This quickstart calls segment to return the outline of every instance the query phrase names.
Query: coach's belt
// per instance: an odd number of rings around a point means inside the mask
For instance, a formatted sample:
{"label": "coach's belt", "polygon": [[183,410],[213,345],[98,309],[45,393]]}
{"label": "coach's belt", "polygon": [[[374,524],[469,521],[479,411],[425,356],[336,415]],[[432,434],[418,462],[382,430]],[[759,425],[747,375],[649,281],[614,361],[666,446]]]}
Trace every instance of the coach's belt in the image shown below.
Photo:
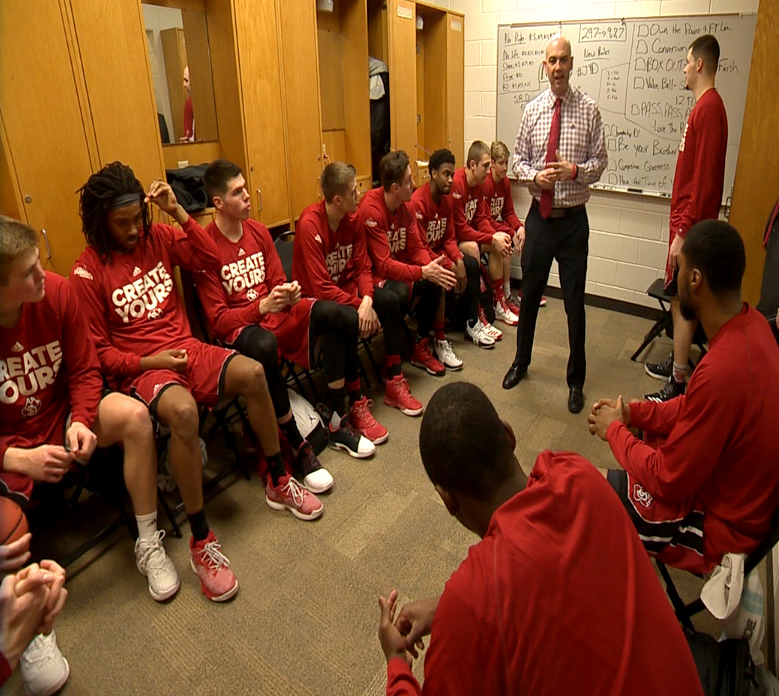
{"label": "coach's belt", "polygon": [[579,205],[570,207],[552,208],[551,212],[549,217],[555,219],[564,218],[575,214],[584,209],[586,205],[583,204]]}

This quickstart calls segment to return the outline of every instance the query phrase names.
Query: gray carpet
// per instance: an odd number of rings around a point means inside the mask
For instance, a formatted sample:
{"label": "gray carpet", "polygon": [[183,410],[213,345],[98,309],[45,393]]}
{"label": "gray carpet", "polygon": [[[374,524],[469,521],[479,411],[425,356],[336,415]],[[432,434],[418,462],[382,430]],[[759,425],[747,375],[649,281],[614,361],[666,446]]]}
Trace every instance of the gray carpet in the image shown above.
{"label": "gray carpet", "polygon": [[[72,668],[65,695],[116,694],[309,694],[378,695],[384,693],[385,665],[376,635],[378,616],[376,597],[397,587],[401,602],[437,594],[476,539],[447,514],[426,477],[417,452],[419,422],[381,404],[381,392],[373,385],[374,415],[390,430],[390,437],[373,459],[358,461],[328,449],[321,458],[336,480],[332,493],[324,496],[325,514],[311,524],[267,508],[259,480],[234,482],[207,505],[207,514],[239,579],[240,589],[234,601],[221,605],[207,602],[188,563],[188,532],[183,540],[167,538],[166,547],[182,577],[181,590],[173,600],[160,606],[147,595],[146,581],[135,568],[132,542],[124,531],[116,532],[102,550],[77,563],[68,582],[69,600],[57,628],[59,643]],[[459,334],[449,336],[465,363],[464,370],[437,379],[404,364],[413,393],[425,403],[439,386],[458,379],[481,385],[493,400],[499,413],[513,424],[518,440],[517,455],[527,472],[541,449],[575,450],[603,468],[616,466],[608,446],[587,433],[586,420],[589,405],[601,396],[635,397],[662,386],[628,358],[652,323],[648,320],[588,307],[586,410],[575,416],[568,413],[565,368],[568,353],[566,320],[561,301],[549,298],[549,306],[540,311],[532,366],[527,378],[511,392],[503,391],[499,385],[515,351],[515,329],[504,329],[504,339],[490,352],[465,343]],[[657,339],[643,358],[662,360],[671,348],[669,339]],[[682,587],[692,597],[700,583],[679,572]],[[16,674],[2,693],[21,694],[20,678]],[[711,620],[703,626],[715,631]]]}

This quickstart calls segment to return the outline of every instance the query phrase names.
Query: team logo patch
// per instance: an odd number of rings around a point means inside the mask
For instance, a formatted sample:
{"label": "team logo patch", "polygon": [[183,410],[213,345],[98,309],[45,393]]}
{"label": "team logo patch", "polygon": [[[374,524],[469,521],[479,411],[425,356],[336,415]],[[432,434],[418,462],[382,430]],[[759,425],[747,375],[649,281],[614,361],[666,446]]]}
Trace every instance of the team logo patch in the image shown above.
{"label": "team logo patch", "polygon": [[38,414],[42,404],[40,400],[34,397],[30,396],[26,400],[25,404],[22,410],[22,415],[26,418],[31,418]]}
{"label": "team logo patch", "polygon": [[160,317],[163,311],[159,308],[155,308],[148,312],[147,317],[148,320],[152,320],[156,319]]}
{"label": "team logo patch", "polygon": [[422,213],[417,211],[415,214],[418,220],[422,220],[423,218],[423,217]]}
{"label": "team logo patch", "polygon": [[22,344],[18,341],[13,345],[11,350],[14,352],[23,352],[24,348]]}
{"label": "team logo patch", "polygon": [[160,390],[164,385],[163,383],[158,383],[153,386],[152,398],[156,397],[158,393]]}
{"label": "team logo patch", "polygon": [[366,219],[365,221],[365,225],[369,227],[377,227],[378,225],[377,221],[376,221],[372,219]]}
{"label": "team logo patch", "polygon": [[460,199],[462,198],[462,194],[456,191],[451,193],[452,197],[456,199]]}
{"label": "team logo patch", "polygon": [[239,248],[238,255],[239,256],[244,256],[245,254],[245,250],[244,252],[243,248]]}
{"label": "team logo patch", "polygon": [[134,277],[139,275],[142,273],[141,269],[137,266],[135,266],[132,274]]}
{"label": "team logo patch", "polygon": [[644,507],[648,509],[652,505],[653,501],[652,495],[647,492],[641,485],[636,483],[633,488],[633,496],[634,500]]}
{"label": "team logo patch", "polygon": [[73,273],[74,275],[90,280],[94,280],[93,276],[87,269],[82,266],[78,266],[74,268]]}
{"label": "team logo patch", "polygon": [[258,297],[258,294],[256,290],[252,288],[247,293],[247,299],[251,301],[255,301]]}
{"label": "team logo patch", "polygon": [[315,240],[316,241],[321,244],[322,242],[321,236],[317,233],[314,238]]}

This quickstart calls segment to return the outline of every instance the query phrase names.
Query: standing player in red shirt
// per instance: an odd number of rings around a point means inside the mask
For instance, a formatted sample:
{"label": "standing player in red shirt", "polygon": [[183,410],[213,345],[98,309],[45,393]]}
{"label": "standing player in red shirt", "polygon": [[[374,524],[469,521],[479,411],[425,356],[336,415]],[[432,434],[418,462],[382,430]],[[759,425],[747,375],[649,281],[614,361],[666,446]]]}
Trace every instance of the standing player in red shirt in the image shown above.
{"label": "standing player in red shirt", "polygon": [[[386,356],[385,363],[388,378],[383,402],[409,415],[418,415],[424,407],[411,394],[400,367],[400,337],[403,319],[397,295],[387,290],[375,294],[370,261],[367,254],[365,228],[361,215],[357,210],[357,189],[355,171],[351,165],[334,161],[322,171],[321,184],[324,200],[308,206],[298,220],[293,262],[293,277],[300,282],[304,296],[332,300],[343,305],[354,307],[358,312],[360,338],[372,337],[383,325]],[[352,425],[374,443],[386,440],[387,432],[372,416],[367,408],[356,411],[353,407],[349,417]],[[357,365],[346,364],[353,372],[353,382],[347,377],[347,388],[352,405],[359,388]],[[343,410],[335,414],[339,420]]]}
{"label": "standing player in red shirt", "polygon": [[77,297],[68,281],[53,273],[43,271],[40,263],[36,232],[26,224],[0,216],[0,492],[26,508],[35,483],[59,483],[71,467],[88,461],[96,448],[122,444],[124,455],[124,477],[137,519],[139,534],[135,547],[138,570],[147,577],[151,596],[161,602],[178,592],[180,580],[161,543],[165,532],[157,529],[157,501],[156,492],[157,456],[151,421],[143,405],[117,392],[103,396],[103,382],[98,362]]}
{"label": "standing player in red shirt", "polygon": [[[78,292],[103,369],[110,382],[144,402],[154,417],[171,430],[170,457],[173,473],[200,459],[198,440],[199,416],[197,402],[214,407],[241,395],[246,399],[248,418],[266,456],[270,470],[265,493],[266,503],[274,509],[289,509],[299,519],[314,519],[322,514],[322,504],[285,472],[272,403],[261,364],[234,353],[193,339],[182,301],[174,288],[173,275],[176,264],[192,271],[219,267],[217,249],[199,225],[180,207],[168,183],[154,181],[146,194],[130,168],[116,161],[91,176],[81,190],[80,209],[87,246],[71,271],[71,280]],[[239,586],[216,537],[209,528],[203,511],[202,484],[199,479],[189,490],[178,483],[192,527],[191,566],[200,577],[203,592],[216,602],[232,597]],[[149,200],[180,223],[182,230],[151,221]]]}
{"label": "standing player in red shirt", "polygon": [[693,92],[695,104],[689,116],[679,149],[672,193],[669,235],[669,247],[665,279],[666,292],[672,295],[671,308],[673,323],[673,353],[664,361],[658,364],[648,363],[644,367],[649,376],[669,381],[660,391],[644,397],[651,401],[662,402],[684,393],[690,370],[688,365],[692,341],[699,322],[686,320],[681,313],[676,280],[679,253],[688,230],[699,221],[718,218],[722,200],[728,133],[727,115],[721,98],[715,88],[715,80],[720,54],[719,44],[714,36],[705,35],[698,38],[690,45],[684,69],[685,88]]}
{"label": "standing player in red shirt", "polygon": [[433,356],[428,346],[430,332],[446,290],[454,289],[456,278],[454,272],[446,267],[445,254],[432,258],[421,238],[414,208],[411,202],[413,180],[408,155],[401,150],[385,154],[379,164],[381,186],[368,191],[360,202],[359,209],[362,214],[366,232],[368,250],[373,266],[374,298],[388,292],[398,296],[401,317],[405,317],[414,298],[418,298],[417,310],[418,328],[412,351],[411,363],[435,376],[443,376],[447,368]]}
{"label": "standing player in red shirt", "polygon": [[[352,353],[356,362],[358,324],[356,312],[332,301],[301,298],[301,290],[297,281],[288,282],[280,259],[266,227],[249,217],[251,201],[241,169],[231,161],[217,160],[207,168],[204,178],[208,195],[217,211],[216,218],[206,229],[219,249],[221,266],[219,272],[205,271],[194,275],[211,332],[221,342],[260,362],[264,367],[279,426],[296,454],[296,467],[306,487],[318,494],[332,487],[332,477],[322,468],[309,443],[303,440],[292,415],[286,384],[279,370],[279,353],[307,368],[318,363],[321,353],[329,390],[342,406],[346,355]],[[376,449],[371,442],[344,428],[329,432],[331,447],[345,449],[352,457],[363,458],[372,455]],[[361,396],[355,408],[367,407],[367,398]]]}
{"label": "standing player in red shirt", "polygon": [[[479,261],[482,252],[489,255],[489,276],[492,286],[489,291],[494,291],[496,303],[503,307],[504,293],[504,259],[510,259],[512,248],[511,236],[494,225],[489,216],[483,194],[483,185],[490,167],[491,161],[489,148],[484,142],[476,140],[469,148],[466,166],[455,172],[452,189],[454,221],[456,237],[461,250]],[[482,311],[480,315],[481,329],[496,341],[502,339],[502,332],[490,324]],[[511,318],[504,314],[503,318],[512,322]]]}
{"label": "standing player in red shirt", "polygon": [[[387,661],[387,695],[550,696],[573,694],[580,696],[652,696],[659,694],[702,696],[701,683],[687,643],[650,562],[620,502],[596,468],[577,453],[543,451],[527,477],[514,454],[516,439],[510,425],[501,420],[487,396],[472,384],[454,383],[441,388],[431,399],[420,428],[419,447],[425,470],[449,513],[480,538],[446,584],[440,597],[405,604],[395,618],[396,590],[380,602],[379,638]],[[410,664],[417,655],[421,638],[430,635],[425,658],[423,688],[412,674]]]}
{"label": "standing player in red shirt", "polygon": [[[431,260],[443,257],[442,265],[455,273],[456,278],[455,293],[464,295],[466,307],[466,321],[475,326],[479,321],[479,294],[480,272],[478,260],[469,255],[464,255],[458,246],[454,230],[452,198],[449,194],[452,188],[455,162],[455,156],[447,149],[439,149],[432,153],[428,163],[429,181],[414,191],[412,199],[422,240],[426,243]],[[442,295],[433,327],[435,338],[435,356],[450,370],[460,370],[463,362],[454,352],[445,335],[445,295]],[[494,347],[495,340],[482,331],[478,337],[477,346],[487,349]],[[466,339],[471,341],[471,336],[466,333]]]}
{"label": "standing player in red shirt", "polygon": [[[483,194],[486,205],[487,211],[494,226],[498,229],[504,231],[511,236],[516,253],[521,256],[525,238],[525,231],[524,226],[515,213],[510,183],[507,177],[508,163],[510,156],[509,149],[505,143],[500,141],[492,143],[490,150],[491,158],[491,165],[483,186]],[[519,307],[510,301],[511,294],[510,279],[511,261],[509,257],[504,259],[503,289],[507,307],[517,318],[518,324]],[[539,306],[546,306],[547,301],[546,297],[542,296]],[[501,311],[496,301],[496,317]]]}

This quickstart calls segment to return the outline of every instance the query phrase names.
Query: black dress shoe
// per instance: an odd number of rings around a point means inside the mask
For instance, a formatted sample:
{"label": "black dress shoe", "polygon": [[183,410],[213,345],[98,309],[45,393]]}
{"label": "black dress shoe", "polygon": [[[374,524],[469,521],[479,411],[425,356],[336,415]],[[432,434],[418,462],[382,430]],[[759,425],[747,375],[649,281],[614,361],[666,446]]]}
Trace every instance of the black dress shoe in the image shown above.
{"label": "black dress shoe", "polygon": [[581,412],[584,406],[584,396],[581,388],[575,387],[571,387],[569,391],[568,410],[572,413],[577,413]]}
{"label": "black dress shoe", "polygon": [[503,379],[502,386],[505,389],[510,389],[517,385],[527,373],[527,367],[512,364]]}

